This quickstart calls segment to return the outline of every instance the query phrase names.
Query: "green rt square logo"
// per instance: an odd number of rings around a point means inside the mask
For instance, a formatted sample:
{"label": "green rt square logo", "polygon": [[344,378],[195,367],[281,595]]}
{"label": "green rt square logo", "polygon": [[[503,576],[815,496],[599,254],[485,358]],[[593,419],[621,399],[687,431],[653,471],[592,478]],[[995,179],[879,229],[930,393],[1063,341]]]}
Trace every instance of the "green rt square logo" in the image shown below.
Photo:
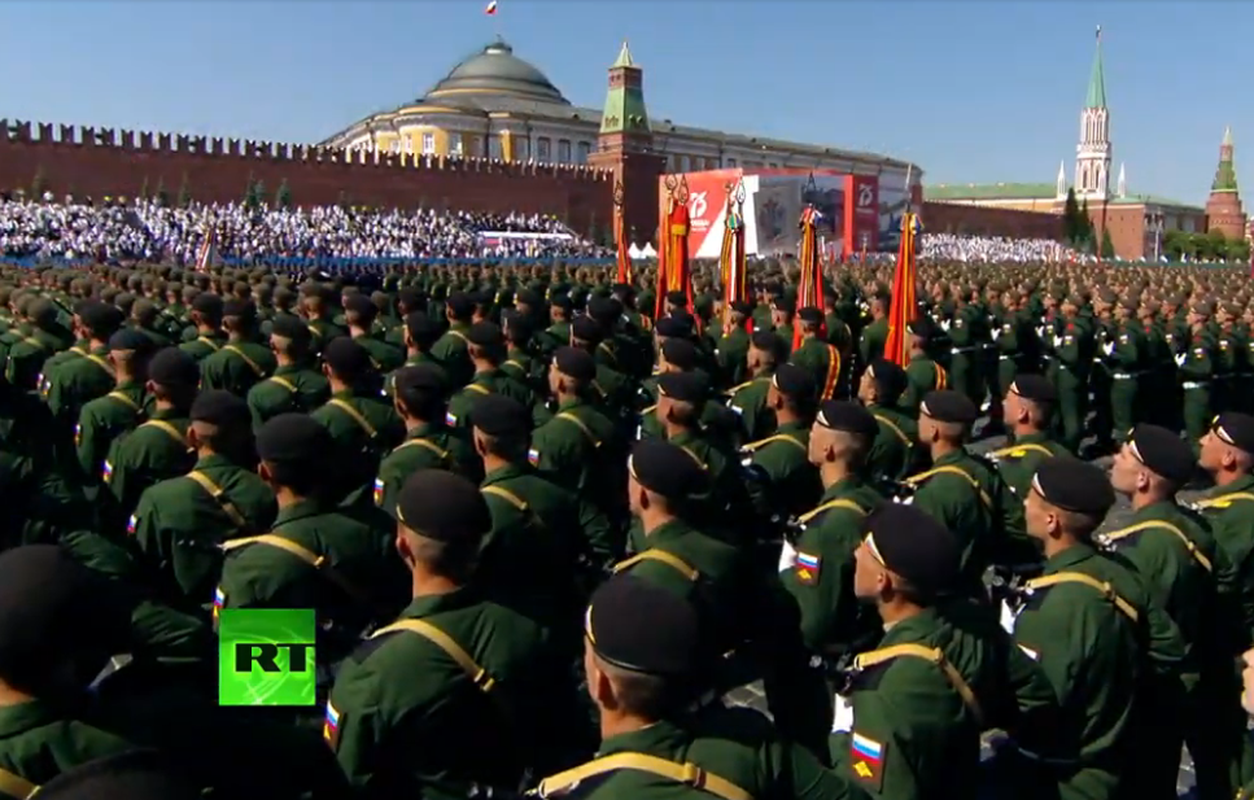
{"label": "green rt square logo", "polygon": [[313,609],[241,609],[223,608],[219,613],[219,706],[316,706],[316,674],[315,657],[316,615]]}

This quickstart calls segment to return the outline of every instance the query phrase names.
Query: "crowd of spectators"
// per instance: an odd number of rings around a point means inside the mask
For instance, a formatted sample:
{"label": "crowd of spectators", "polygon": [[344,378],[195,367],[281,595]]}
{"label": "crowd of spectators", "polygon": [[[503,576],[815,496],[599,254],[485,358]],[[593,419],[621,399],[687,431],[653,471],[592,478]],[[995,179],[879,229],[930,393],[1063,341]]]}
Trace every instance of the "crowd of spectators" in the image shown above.
{"label": "crowd of spectators", "polygon": [[924,232],[921,237],[920,257],[940,261],[1000,263],[1067,262],[1084,261],[1087,257],[1052,239],[1015,239],[1002,237],[964,236],[945,233],[930,233]]}
{"label": "crowd of spectators", "polygon": [[[269,258],[350,259],[425,259],[563,257],[604,257],[610,253],[578,236],[552,216],[459,211],[354,209],[335,206],[304,208],[280,208],[240,204],[192,204],[186,208],[166,206],[154,200],[117,203],[56,202],[47,194],[40,202],[15,200],[0,203],[0,257],[15,259],[142,259],[194,264],[211,230],[217,257],[229,261]],[[510,238],[491,235],[499,233],[549,234],[554,236]]]}

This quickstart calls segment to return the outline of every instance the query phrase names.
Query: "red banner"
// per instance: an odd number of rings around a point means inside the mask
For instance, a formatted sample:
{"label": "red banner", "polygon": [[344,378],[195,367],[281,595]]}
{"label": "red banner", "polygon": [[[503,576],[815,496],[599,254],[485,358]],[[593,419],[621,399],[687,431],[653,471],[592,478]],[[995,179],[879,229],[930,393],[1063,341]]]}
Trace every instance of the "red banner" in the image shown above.
{"label": "red banner", "polygon": [[878,180],[877,176],[859,175],[850,175],[846,177],[845,197],[845,208],[843,250],[842,257],[848,261],[856,251],[875,251],[877,246],[879,222],[879,203]]}

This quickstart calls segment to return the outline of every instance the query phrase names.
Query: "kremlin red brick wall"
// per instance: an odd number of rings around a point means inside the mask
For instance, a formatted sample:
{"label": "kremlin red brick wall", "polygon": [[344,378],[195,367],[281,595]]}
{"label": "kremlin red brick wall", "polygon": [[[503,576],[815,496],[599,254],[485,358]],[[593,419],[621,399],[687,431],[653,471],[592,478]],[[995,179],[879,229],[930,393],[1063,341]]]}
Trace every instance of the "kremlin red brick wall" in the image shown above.
{"label": "kremlin red brick wall", "polygon": [[160,186],[174,200],[185,182],[192,199],[199,202],[242,201],[250,181],[263,181],[268,201],[285,181],[296,206],[331,205],[344,200],[351,205],[409,208],[455,208],[502,213],[515,212],[554,214],[583,234],[592,224],[603,228],[612,217],[612,172],[582,166],[511,163],[474,158],[458,159],[385,153],[355,153],[312,146],[114,130],[62,125],[0,122],[0,191],[30,190],[37,179],[56,196],[135,197],[145,188],[154,195]]}
{"label": "kremlin red brick wall", "polygon": [[980,236],[999,236],[1013,238],[1037,238],[1061,240],[1063,235],[1062,218],[1059,214],[940,202],[924,202],[921,214],[925,232]]}

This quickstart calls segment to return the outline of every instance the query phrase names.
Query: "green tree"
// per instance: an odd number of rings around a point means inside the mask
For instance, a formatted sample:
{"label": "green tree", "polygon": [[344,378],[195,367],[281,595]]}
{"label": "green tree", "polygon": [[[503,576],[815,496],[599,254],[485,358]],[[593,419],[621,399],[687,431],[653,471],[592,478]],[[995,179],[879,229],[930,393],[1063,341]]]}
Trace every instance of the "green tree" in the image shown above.
{"label": "green tree", "polygon": [[1206,260],[1213,258],[1212,243],[1208,236],[1204,233],[1193,233],[1189,235],[1189,257],[1193,259]]}
{"label": "green tree", "polygon": [[1235,262],[1242,263],[1249,263],[1251,252],[1251,246],[1248,240],[1242,238],[1227,241],[1228,260]]}
{"label": "green tree", "polygon": [[1161,251],[1171,261],[1181,261],[1188,246],[1187,234],[1177,229],[1173,229],[1163,233],[1160,245]]}
{"label": "green tree", "polygon": [[1209,248],[1211,254],[1211,258],[1219,260],[1228,260],[1228,241],[1224,233],[1217,228],[1209,230],[1206,234]]}
{"label": "green tree", "polygon": [[277,208],[286,209],[291,207],[292,203],[292,196],[291,191],[285,178],[280,184],[276,192],[274,204]]}
{"label": "green tree", "polygon": [[48,183],[45,171],[42,165],[37,167],[31,185],[31,191],[32,199],[39,200],[48,189]]}
{"label": "green tree", "polygon": [[170,201],[169,192],[165,189],[163,175],[158,180],[154,197],[162,207],[169,207]]}
{"label": "green tree", "polygon": [[1116,257],[1116,251],[1108,228],[1104,228],[1102,232],[1101,249],[1101,257],[1104,259],[1112,259]]}
{"label": "green tree", "polygon": [[1078,249],[1093,252],[1095,248],[1095,230],[1089,210],[1087,198],[1083,202],[1076,222],[1077,226],[1077,236],[1074,246]]}
{"label": "green tree", "polygon": [[188,175],[184,172],[181,179],[180,187],[178,191],[177,202],[178,207],[183,208],[189,207],[192,201]]}
{"label": "green tree", "polygon": [[141,187],[137,196],[140,199],[145,199],[148,197],[149,189],[149,177],[145,174]]}
{"label": "green tree", "polygon": [[1074,187],[1068,189],[1064,207],[1062,223],[1064,239],[1071,245],[1076,246],[1079,242],[1085,228],[1081,215],[1081,210],[1075,194]]}
{"label": "green tree", "polygon": [[255,206],[255,183],[253,173],[249,172],[242,200],[245,206],[251,208]]}
{"label": "green tree", "polygon": [[257,180],[253,186],[253,194],[254,200],[253,205],[259,207],[267,203],[266,187],[263,181]]}

